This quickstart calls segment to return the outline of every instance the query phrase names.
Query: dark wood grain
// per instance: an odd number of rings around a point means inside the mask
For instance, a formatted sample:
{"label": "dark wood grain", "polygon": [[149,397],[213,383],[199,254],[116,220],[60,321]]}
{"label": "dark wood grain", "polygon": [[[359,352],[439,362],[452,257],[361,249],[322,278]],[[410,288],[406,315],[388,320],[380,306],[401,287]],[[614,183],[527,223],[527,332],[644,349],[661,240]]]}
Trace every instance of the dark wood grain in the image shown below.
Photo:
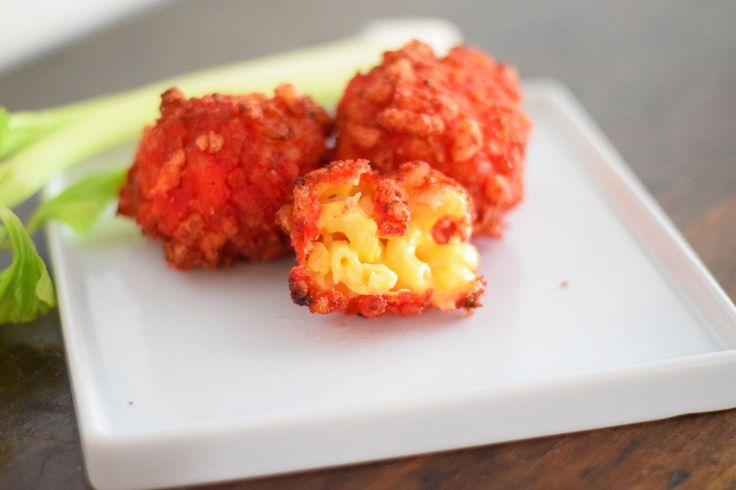
{"label": "dark wood grain", "polygon": [[[416,13],[447,16],[458,23],[469,41],[517,65],[525,77],[551,76],[568,84],[732,298],[736,298],[736,45],[736,9],[730,0],[702,2],[680,0],[601,2],[572,1],[528,2],[501,1],[455,2],[434,1],[293,2],[219,0],[179,2],[119,24],[0,76],[0,102],[14,109],[40,107],[123,88],[182,71],[346,35],[372,17]],[[736,488],[736,410],[574,434],[210,487],[214,489],[347,488]],[[0,489],[87,488],[56,312],[30,325],[0,328]]]}

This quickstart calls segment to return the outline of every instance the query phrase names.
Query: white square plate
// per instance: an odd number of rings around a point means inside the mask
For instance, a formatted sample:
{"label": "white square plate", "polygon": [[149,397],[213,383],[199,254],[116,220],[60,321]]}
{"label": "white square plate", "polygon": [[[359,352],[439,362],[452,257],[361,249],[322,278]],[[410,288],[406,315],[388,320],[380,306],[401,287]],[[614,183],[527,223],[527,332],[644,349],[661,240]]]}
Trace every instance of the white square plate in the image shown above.
{"label": "white square plate", "polygon": [[477,240],[489,285],[482,308],[473,315],[430,313],[410,318],[367,319],[337,315],[317,316],[291,303],[285,278],[292,260],[263,264],[241,264],[229,270],[181,273],[166,268],[159,243],[143,238],[131,223],[110,218],[92,235],[80,239],[59,225],[49,231],[69,365],[88,473],[93,485],[103,488],[159,487],[264,475],[616,425],[736,406],[736,315],[734,307],[629,170],[568,93],[551,81],[526,84],[526,104],[535,124],[527,159],[527,200],[510,216],[507,233],[501,241]]}

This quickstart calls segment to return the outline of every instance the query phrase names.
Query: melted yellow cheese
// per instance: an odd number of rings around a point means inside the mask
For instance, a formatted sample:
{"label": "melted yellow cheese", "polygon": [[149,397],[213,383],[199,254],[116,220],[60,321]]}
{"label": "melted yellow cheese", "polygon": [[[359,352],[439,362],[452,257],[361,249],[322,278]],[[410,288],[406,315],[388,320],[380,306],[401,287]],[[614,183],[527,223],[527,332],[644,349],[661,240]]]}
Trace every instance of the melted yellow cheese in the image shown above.
{"label": "melted yellow cheese", "polygon": [[478,255],[474,247],[456,237],[446,244],[439,244],[432,238],[432,228],[442,217],[461,218],[467,214],[467,202],[461,193],[453,189],[445,189],[410,202],[411,217],[405,234],[399,237],[384,237],[379,235],[377,225],[370,213],[372,206],[370,198],[359,193],[349,195],[350,190],[341,188],[325,194],[327,201],[322,203],[318,225],[321,232],[321,241],[315,243],[307,259],[307,266],[321,285],[332,287],[341,284],[355,295],[378,294],[396,294],[408,290],[420,293],[433,289],[432,301],[441,309],[454,309],[456,297],[475,281]]}

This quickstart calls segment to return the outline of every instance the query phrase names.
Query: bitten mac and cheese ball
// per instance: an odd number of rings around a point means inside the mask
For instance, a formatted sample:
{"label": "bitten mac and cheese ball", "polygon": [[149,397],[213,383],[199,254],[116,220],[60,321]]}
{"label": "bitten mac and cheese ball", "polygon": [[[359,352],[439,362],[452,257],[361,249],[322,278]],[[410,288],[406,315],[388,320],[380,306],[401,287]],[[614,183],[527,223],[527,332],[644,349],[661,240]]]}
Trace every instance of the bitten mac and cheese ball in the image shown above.
{"label": "bitten mac and cheese ball", "polygon": [[135,159],[120,193],[119,213],[136,219],[145,234],[163,240],[166,259],[173,268],[183,269],[202,267],[213,268],[232,264],[236,259],[269,260],[287,253],[290,249],[289,240],[275,222],[276,212],[290,199],[293,179],[319,166],[325,147],[325,138],[330,122],[326,113],[309,98],[301,95],[289,84],[278,86],[272,99],[258,93],[236,96],[216,95],[187,99],[177,89],[171,89],[162,95],[161,117],[144,131]]}
{"label": "bitten mac and cheese ball", "polygon": [[463,185],[473,198],[475,213],[474,231],[478,234],[501,236],[504,214],[523,198],[523,162],[530,124],[521,107],[521,93],[517,76],[512,68],[493,60],[480,51],[464,46],[455,47],[443,58],[438,58],[429,45],[413,40],[398,51],[385,52],[382,63],[365,74],[359,74],[350,82],[338,107],[336,123],[339,132],[334,155],[335,159],[367,158],[378,169],[384,171],[395,169],[405,161],[423,160]]}
{"label": "bitten mac and cheese ball", "polygon": [[366,160],[335,161],[326,168],[313,171],[296,181],[293,205],[285,206],[279,213],[279,221],[290,234],[299,264],[290,271],[289,280],[292,300],[316,313],[341,312],[373,317],[388,313],[414,315],[429,307],[447,310],[462,308],[470,309],[480,306],[479,299],[485,288],[485,280],[477,274],[478,253],[468,241],[471,231],[472,215],[468,196],[462,187],[423,162],[411,162],[401,165],[395,172],[382,176],[373,171]]}

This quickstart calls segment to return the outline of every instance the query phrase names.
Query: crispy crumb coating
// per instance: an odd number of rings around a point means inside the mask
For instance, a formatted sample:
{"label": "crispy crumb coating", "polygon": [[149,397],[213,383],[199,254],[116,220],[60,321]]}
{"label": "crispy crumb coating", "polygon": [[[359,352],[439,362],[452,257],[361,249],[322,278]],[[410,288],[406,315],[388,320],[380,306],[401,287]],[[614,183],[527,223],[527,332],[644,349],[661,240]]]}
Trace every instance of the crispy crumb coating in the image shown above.
{"label": "crispy crumb coating", "polygon": [[478,253],[469,242],[472,219],[469,197],[461,186],[423,162],[405,162],[395,171],[383,176],[374,171],[367,160],[334,161],[327,167],[313,171],[298,179],[294,189],[293,204],[285,206],[278,214],[279,223],[290,234],[298,264],[288,275],[292,299],[297,304],[309,307],[312,312],[325,314],[337,311],[371,317],[387,314],[415,315],[427,308],[446,310],[477,308],[485,288],[485,280],[477,274]]}
{"label": "crispy crumb coating", "polygon": [[475,210],[474,233],[500,237],[504,214],[523,198],[524,155],[531,125],[521,106],[521,93],[516,72],[509,66],[496,62],[483,53],[467,46],[456,46],[443,58],[438,58],[429,45],[414,40],[397,51],[385,52],[382,63],[365,74],[359,74],[350,82],[338,107],[336,122],[338,134],[334,159],[367,158],[381,171],[396,169],[404,161],[422,160],[456,180],[467,189],[473,199]]}
{"label": "crispy crumb coating", "polygon": [[145,129],[134,160],[120,193],[118,213],[137,219],[144,234],[163,240],[166,260],[173,268],[188,269],[199,267],[213,268],[230,265],[237,259],[270,260],[289,252],[289,240],[275,222],[276,211],[289,200],[294,178],[319,166],[325,147],[325,138],[330,122],[324,110],[307,97],[302,96],[290,84],[278,86],[272,99],[257,93],[233,96],[217,94],[187,99],[175,88],[163,93],[160,109],[161,116],[155,123]]}

